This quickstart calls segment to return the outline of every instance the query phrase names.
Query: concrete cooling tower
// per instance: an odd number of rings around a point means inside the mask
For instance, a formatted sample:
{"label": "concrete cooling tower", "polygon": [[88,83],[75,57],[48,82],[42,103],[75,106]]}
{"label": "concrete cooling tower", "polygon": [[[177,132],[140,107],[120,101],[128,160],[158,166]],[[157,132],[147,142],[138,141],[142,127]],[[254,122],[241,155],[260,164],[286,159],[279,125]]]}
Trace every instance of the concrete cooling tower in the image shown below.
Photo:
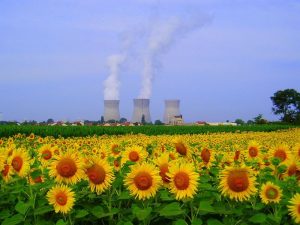
{"label": "concrete cooling tower", "polygon": [[114,120],[119,121],[120,119],[119,104],[119,100],[104,100],[104,119],[105,121]]}
{"label": "concrete cooling tower", "polygon": [[150,105],[150,100],[148,99],[134,99],[134,108],[132,122],[141,122],[143,114],[145,117],[145,122],[150,123],[151,121],[149,105]]}
{"label": "concrete cooling tower", "polygon": [[170,123],[172,119],[176,116],[182,115],[180,113],[180,100],[165,100],[165,106],[164,119],[164,123]]}

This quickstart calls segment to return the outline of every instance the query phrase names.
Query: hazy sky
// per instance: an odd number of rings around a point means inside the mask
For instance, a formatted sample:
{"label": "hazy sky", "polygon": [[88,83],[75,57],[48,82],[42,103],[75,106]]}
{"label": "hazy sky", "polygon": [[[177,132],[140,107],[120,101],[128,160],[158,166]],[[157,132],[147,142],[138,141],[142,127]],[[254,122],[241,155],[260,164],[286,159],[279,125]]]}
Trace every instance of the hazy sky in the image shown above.
{"label": "hazy sky", "polygon": [[[270,96],[279,89],[293,88],[300,92],[300,0],[271,0],[267,1],[217,0],[206,1],[194,0],[163,0],[159,1],[145,0],[102,0],[30,0],[22,1],[0,0],[0,110],[5,120],[46,120],[50,118],[57,120],[74,120],[81,119],[98,120],[103,113],[103,83],[109,72],[106,62],[109,55],[119,52],[122,48],[122,40],[125,34],[137,32],[152,25],[152,21],[163,21],[175,17],[206,15],[211,19],[204,26],[178,38],[160,57],[160,65],[154,78],[151,101],[151,109],[152,119],[162,119],[165,99],[173,99],[177,98],[181,100],[181,111],[186,121],[202,120],[207,121],[222,121],[240,118],[246,120],[251,119],[261,113],[268,119],[272,120],[278,118],[272,115]],[[131,52],[131,60],[120,70],[120,109],[122,117],[131,118],[133,107],[133,98],[138,97],[141,86],[142,68],[141,53],[145,46],[140,42]]]}

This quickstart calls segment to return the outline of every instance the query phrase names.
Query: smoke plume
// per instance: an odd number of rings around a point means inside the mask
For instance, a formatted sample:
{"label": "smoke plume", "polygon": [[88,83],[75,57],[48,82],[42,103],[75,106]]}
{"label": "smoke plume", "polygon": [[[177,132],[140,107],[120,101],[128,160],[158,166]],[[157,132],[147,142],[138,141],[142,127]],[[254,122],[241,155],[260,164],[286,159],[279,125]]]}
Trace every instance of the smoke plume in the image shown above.
{"label": "smoke plume", "polygon": [[120,68],[121,66],[124,62],[126,58],[124,54],[115,54],[110,56],[109,56],[107,60],[107,64],[109,68],[109,75],[105,81],[104,82],[104,99],[107,100],[119,100],[119,90],[120,86],[119,75]]}
{"label": "smoke plume", "polygon": [[188,33],[194,30],[203,26],[210,18],[196,18],[182,19],[178,17],[167,20],[155,22],[152,28],[149,33],[146,44],[146,50],[144,56],[144,62],[142,74],[142,86],[140,92],[139,98],[150,98],[152,89],[153,80],[158,69],[161,64],[162,55],[166,53],[175,43],[179,39],[183,38]]}

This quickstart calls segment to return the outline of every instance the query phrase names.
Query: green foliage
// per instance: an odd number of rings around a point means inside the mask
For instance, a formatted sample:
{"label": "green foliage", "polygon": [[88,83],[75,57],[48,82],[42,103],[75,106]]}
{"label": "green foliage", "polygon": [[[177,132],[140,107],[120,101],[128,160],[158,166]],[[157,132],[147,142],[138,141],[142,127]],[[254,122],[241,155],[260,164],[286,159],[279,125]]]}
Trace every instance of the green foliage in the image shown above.
{"label": "green foliage", "polygon": [[274,93],[274,94],[271,98],[273,104],[273,108],[272,109],[275,115],[281,115],[281,120],[285,122],[292,123],[296,123],[300,124],[300,119],[299,121],[300,115],[300,93],[293,89],[287,89],[283,90],[280,90]]}
{"label": "green foliage", "polygon": [[115,135],[134,134],[157,135],[161,135],[165,134],[169,135],[182,134],[203,134],[207,133],[230,132],[240,132],[249,131],[258,132],[256,131],[264,132],[277,131],[275,130],[288,129],[296,126],[290,125],[274,124],[258,125],[227,126],[154,126],[148,125],[144,126],[122,127],[88,126],[69,126],[65,127],[61,126],[38,126],[24,125],[20,126],[14,125],[4,125],[0,126],[0,137],[9,137],[18,134],[24,134],[29,136],[32,133],[39,136],[44,137],[48,136],[59,137],[83,137],[97,135]]}

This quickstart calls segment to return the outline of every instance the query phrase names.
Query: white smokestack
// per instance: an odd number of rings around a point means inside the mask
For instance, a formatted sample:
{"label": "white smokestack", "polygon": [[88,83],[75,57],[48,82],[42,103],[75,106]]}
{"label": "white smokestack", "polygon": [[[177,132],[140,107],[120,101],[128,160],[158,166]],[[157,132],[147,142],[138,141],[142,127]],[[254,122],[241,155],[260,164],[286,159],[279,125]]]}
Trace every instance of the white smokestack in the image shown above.
{"label": "white smokestack", "polygon": [[112,120],[119,121],[120,119],[119,104],[119,100],[104,100],[104,120],[107,121]]}
{"label": "white smokestack", "polygon": [[165,106],[164,119],[164,123],[170,123],[170,122],[174,116],[178,116],[181,115],[180,112],[180,100],[165,100]]}
{"label": "white smokestack", "polygon": [[143,114],[145,118],[145,122],[149,123],[151,122],[150,109],[149,110],[150,100],[148,99],[134,99],[134,110],[133,115],[132,122],[141,122],[142,120]]}

